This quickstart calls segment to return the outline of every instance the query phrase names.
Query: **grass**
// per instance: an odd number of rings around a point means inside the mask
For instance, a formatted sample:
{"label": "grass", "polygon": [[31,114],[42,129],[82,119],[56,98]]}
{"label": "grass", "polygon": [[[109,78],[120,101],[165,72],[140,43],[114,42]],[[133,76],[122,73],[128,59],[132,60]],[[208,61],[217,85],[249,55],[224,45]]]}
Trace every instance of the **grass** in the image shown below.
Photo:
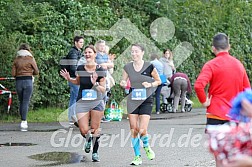
{"label": "grass", "polygon": [[29,122],[56,122],[59,117],[64,111],[64,110],[57,108],[47,108],[45,109],[40,109],[35,111],[29,112],[28,117]]}
{"label": "grass", "polygon": [[191,97],[193,98],[189,99],[193,101],[193,108],[202,108],[202,105],[199,101],[197,97]]}
{"label": "grass", "polygon": [[[29,111],[28,114],[27,118],[28,122],[56,122],[60,120],[61,121],[67,121],[67,110],[65,110],[58,108],[43,108],[33,111]],[[0,117],[0,121],[1,123],[6,122],[20,122],[20,117],[16,115],[6,114],[1,114]],[[202,107],[201,103],[198,101],[197,97],[192,97],[191,99],[193,102],[193,108],[198,108]],[[154,103],[153,110],[155,113],[155,105]],[[121,107],[125,110],[123,111],[126,111],[126,107]]]}
{"label": "grass", "polygon": [[[63,109],[55,108],[46,108],[42,109],[39,109],[35,111],[29,111],[27,117],[28,122],[57,122],[59,117],[63,118],[63,120],[67,120],[67,116],[66,111],[65,113]],[[20,122],[20,117],[16,115],[4,114],[2,114],[0,118],[0,122]]]}

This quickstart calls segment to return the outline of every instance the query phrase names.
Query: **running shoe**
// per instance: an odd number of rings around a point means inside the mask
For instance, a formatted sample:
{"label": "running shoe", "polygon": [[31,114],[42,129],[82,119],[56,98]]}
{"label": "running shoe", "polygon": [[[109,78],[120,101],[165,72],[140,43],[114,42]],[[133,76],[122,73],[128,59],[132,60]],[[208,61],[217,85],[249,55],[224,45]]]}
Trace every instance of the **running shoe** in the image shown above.
{"label": "running shoe", "polygon": [[149,160],[153,160],[155,157],[155,153],[154,152],[150,147],[149,145],[148,147],[144,147],[144,149],[146,153],[147,157]]}
{"label": "running shoe", "polygon": [[74,126],[79,127],[78,122],[79,121],[75,118],[77,117],[71,116],[72,122],[73,120],[73,125],[76,125]]}
{"label": "running shoe", "polygon": [[142,164],[142,160],[141,156],[135,156],[133,161],[132,161],[130,165],[134,165],[137,166]]}
{"label": "running shoe", "polygon": [[20,127],[21,131],[27,131],[28,127],[27,121],[21,121]]}
{"label": "running shoe", "polygon": [[101,120],[102,123],[110,122],[112,120],[106,119],[104,116]]}
{"label": "running shoe", "polygon": [[92,156],[92,161],[95,162],[99,162],[100,161],[98,153],[93,153]]}
{"label": "running shoe", "polygon": [[86,136],[85,148],[85,152],[88,153],[89,153],[91,149],[92,139],[92,134],[90,134]]}

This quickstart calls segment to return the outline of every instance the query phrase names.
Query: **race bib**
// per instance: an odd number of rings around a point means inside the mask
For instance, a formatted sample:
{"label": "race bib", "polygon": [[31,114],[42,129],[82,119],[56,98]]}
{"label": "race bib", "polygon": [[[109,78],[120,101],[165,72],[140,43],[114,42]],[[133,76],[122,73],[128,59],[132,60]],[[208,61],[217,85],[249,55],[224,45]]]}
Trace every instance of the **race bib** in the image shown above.
{"label": "race bib", "polygon": [[83,90],[82,91],[82,100],[93,100],[97,99],[97,91],[92,89],[85,89]]}
{"label": "race bib", "polygon": [[147,97],[146,93],[146,89],[144,88],[140,89],[133,89],[131,97],[132,100],[145,100]]}

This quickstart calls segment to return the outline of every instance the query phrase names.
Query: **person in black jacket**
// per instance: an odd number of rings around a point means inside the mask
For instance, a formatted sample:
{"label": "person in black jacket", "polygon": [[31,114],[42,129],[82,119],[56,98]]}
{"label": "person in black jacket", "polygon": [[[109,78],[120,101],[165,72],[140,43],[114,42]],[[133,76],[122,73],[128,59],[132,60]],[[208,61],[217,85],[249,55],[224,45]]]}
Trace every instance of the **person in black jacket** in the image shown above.
{"label": "person in black jacket", "polygon": [[[69,73],[71,78],[76,78],[77,63],[80,58],[82,57],[82,52],[81,50],[84,44],[84,38],[81,36],[75,36],[74,39],[74,45],[70,50],[67,56],[68,59],[73,60],[71,65],[69,65]],[[68,112],[68,118],[70,126],[72,123],[73,125],[73,121],[76,120],[75,107],[76,109],[75,105],[78,93],[79,87],[79,86],[74,84],[70,82],[68,82],[68,84],[70,88],[70,96]],[[75,61],[76,63],[74,63]]]}

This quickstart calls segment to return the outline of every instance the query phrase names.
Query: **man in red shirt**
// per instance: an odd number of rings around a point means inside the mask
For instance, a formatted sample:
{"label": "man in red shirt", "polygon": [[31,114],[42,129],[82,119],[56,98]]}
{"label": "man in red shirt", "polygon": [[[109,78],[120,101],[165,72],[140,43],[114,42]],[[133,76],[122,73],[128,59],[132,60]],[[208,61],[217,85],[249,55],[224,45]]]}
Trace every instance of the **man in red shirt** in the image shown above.
{"label": "man in red shirt", "polygon": [[[228,51],[230,50],[229,40],[226,34],[222,33],[219,33],[213,37],[212,50],[216,57],[205,64],[202,69],[195,83],[194,88],[199,100],[203,106],[207,108],[207,125],[214,125],[223,124],[229,121],[230,119],[227,115],[231,107],[231,101],[239,92],[243,91],[247,88],[250,88],[250,83],[244,67],[240,61],[230,55]],[[204,88],[209,84],[208,95],[206,95]]]}

